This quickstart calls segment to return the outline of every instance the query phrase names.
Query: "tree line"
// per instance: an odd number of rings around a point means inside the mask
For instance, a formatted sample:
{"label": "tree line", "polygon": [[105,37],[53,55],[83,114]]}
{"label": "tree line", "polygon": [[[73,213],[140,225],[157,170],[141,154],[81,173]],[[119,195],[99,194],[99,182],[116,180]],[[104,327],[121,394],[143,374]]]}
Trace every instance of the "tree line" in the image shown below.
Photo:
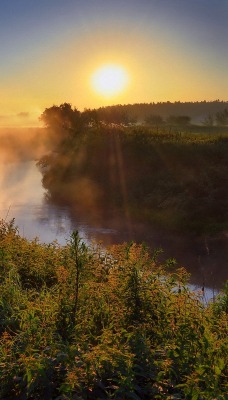
{"label": "tree line", "polygon": [[130,125],[145,124],[155,126],[162,126],[166,125],[173,126],[186,126],[190,124],[197,113],[192,109],[198,109],[198,113],[201,113],[201,117],[200,124],[207,126],[224,126],[228,125],[228,108],[224,107],[227,103],[223,102],[215,102],[209,103],[205,102],[199,103],[171,103],[167,103],[123,105],[112,106],[95,109],[85,109],[81,112],[69,103],[63,103],[58,106],[56,105],[45,109],[40,118],[46,127],[54,129],[57,132],[62,130],[71,131],[80,131],[85,128],[104,125]]}
{"label": "tree line", "polygon": [[[228,109],[228,102],[216,100],[211,102],[202,101],[200,102],[173,102],[144,103],[140,103],[102,107],[96,110],[102,119],[113,114],[112,113],[119,115],[127,116],[128,120],[131,121],[141,123],[152,120],[153,123],[173,123],[174,121],[171,117],[188,116],[190,120],[185,120],[185,122],[190,122],[199,124],[203,124],[209,115],[213,117],[213,124],[222,125],[227,125],[227,112],[223,110]],[[184,121],[176,120],[177,124]]]}

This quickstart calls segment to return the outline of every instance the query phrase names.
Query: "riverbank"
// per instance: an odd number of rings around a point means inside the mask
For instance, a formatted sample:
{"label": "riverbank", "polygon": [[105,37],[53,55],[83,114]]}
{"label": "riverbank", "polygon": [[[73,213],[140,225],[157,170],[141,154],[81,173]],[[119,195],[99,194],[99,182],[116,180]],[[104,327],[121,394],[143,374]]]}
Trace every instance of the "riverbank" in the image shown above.
{"label": "riverbank", "polygon": [[52,202],[58,204],[68,204],[72,209],[80,206],[82,212],[89,213],[96,217],[106,220],[113,214],[123,214],[126,220],[142,223],[149,223],[154,226],[165,227],[170,231],[191,233],[197,235],[215,235],[219,233],[228,231],[227,198],[228,178],[227,160],[228,148],[228,136],[186,133],[179,131],[170,132],[163,129],[159,132],[144,127],[134,128],[110,128],[106,127],[79,133],[67,133],[56,147],[56,152],[40,159],[39,163],[43,176],[43,185]]}

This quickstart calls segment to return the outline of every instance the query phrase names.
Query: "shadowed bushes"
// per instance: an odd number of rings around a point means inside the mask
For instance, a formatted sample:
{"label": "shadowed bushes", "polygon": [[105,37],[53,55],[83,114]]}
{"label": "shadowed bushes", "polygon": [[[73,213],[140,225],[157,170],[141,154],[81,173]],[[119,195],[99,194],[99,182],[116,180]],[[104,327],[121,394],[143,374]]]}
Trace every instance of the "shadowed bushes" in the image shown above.
{"label": "shadowed bushes", "polygon": [[159,132],[143,127],[137,128],[106,128],[92,129],[88,132],[69,137],[61,146],[56,153],[39,161],[43,175],[43,185],[47,191],[48,198],[54,203],[70,205],[73,213],[75,207],[79,206],[82,213],[99,216],[105,221],[114,210],[118,215],[124,211],[130,220],[169,227],[171,229],[199,234],[211,234],[222,232],[227,229],[228,217],[227,212],[228,184],[227,156],[228,148],[227,136],[183,133],[178,131],[172,132],[164,128]]}

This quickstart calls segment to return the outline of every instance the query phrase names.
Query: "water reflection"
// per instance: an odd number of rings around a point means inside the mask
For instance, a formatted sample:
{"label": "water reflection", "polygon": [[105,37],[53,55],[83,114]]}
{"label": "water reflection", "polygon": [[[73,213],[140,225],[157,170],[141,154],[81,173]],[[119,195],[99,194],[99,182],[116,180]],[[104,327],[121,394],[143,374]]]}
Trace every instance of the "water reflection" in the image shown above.
{"label": "water reflection", "polygon": [[[139,243],[146,242],[152,250],[161,248],[164,251],[159,255],[159,260],[163,261],[169,258],[173,258],[177,260],[179,266],[185,266],[192,274],[191,280],[192,284],[217,288],[221,287],[228,276],[227,270],[228,258],[227,235],[222,235],[218,238],[210,239],[179,235],[175,234],[171,235],[163,231],[159,232],[157,228],[153,229],[152,225],[131,224],[131,233],[126,226],[124,216],[120,217],[102,224],[94,226],[84,224],[84,230],[89,238],[97,237],[96,239],[103,242],[105,246],[115,243],[129,242],[133,240]],[[79,215],[72,214],[72,229],[83,223],[80,219]]]}
{"label": "water reflection", "polygon": [[137,242],[145,242],[153,249],[162,247],[163,251],[160,257],[161,261],[168,258],[175,258],[180,266],[185,266],[192,273],[191,282],[195,286],[205,286],[213,288],[220,288],[228,277],[227,269],[228,261],[228,236],[223,234],[216,238],[196,238],[192,236],[187,236],[166,233],[143,223],[130,222],[124,211],[118,215],[113,211],[105,219],[98,215],[94,216],[92,212],[83,213],[79,207],[66,206],[54,204],[45,196],[45,192],[41,184],[41,175],[34,162],[28,161],[26,162],[10,163],[1,165],[0,183],[1,187],[0,202],[0,218],[9,220],[14,218],[21,234],[30,239],[38,236],[42,242],[51,242],[57,239],[60,244],[64,244],[73,230],[77,229],[81,237],[86,241],[95,239],[102,242],[106,246],[110,244],[133,240]]}

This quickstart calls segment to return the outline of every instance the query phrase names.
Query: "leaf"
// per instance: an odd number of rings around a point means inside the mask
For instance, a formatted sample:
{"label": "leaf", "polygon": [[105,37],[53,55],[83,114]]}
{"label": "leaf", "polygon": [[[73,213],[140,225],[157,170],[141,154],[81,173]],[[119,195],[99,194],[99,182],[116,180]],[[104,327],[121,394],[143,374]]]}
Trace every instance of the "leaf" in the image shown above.
{"label": "leaf", "polygon": [[221,369],[217,366],[215,366],[215,374],[217,375],[221,375]]}
{"label": "leaf", "polygon": [[225,366],[225,362],[224,359],[220,358],[219,360],[218,358],[218,365],[222,372],[222,370],[223,370]]}
{"label": "leaf", "polygon": [[199,392],[195,390],[194,390],[192,394],[191,400],[198,400],[199,398]]}
{"label": "leaf", "polygon": [[30,383],[32,379],[32,375],[31,371],[27,369],[26,371],[26,375],[28,384],[30,384]]}
{"label": "leaf", "polygon": [[162,371],[160,371],[157,376],[157,379],[156,379],[158,382],[163,378],[164,374],[164,372]]}

